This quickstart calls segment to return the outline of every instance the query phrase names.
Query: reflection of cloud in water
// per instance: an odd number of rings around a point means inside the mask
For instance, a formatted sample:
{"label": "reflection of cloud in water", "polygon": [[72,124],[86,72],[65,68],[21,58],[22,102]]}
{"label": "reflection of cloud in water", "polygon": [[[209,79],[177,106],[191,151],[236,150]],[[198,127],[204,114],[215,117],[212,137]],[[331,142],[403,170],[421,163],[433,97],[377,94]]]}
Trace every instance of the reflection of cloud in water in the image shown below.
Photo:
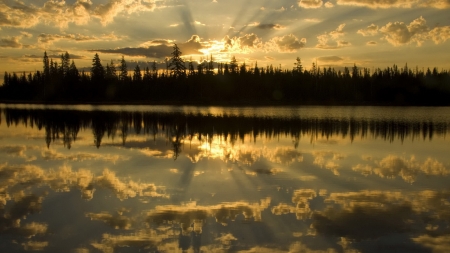
{"label": "reflection of cloud in water", "polygon": [[446,235],[438,236],[422,235],[412,239],[413,241],[426,247],[432,249],[432,253],[446,253],[450,252],[450,235]]}
{"label": "reflection of cloud in water", "polygon": [[25,243],[22,243],[24,250],[29,251],[41,251],[45,249],[48,245],[48,242],[42,241],[44,242],[34,241],[29,241]]}
{"label": "reflection of cloud in water", "polygon": [[113,215],[106,212],[101,212],[103,213],[86,213],[86,217],[92,218],[90,219],[92,220],[97,220],[102,221],[112,227],[116,229],[130,229],[131,225],[131,221],[128,217],[121,215],[115,214],[117,215]]}
{"label": "reflection of cloud in water", "polygon": [[147,221],[150,223],[162,224],[169,223],[173,223],[180,224],[182,229],[183,233],[187,233],[193,231],[201,234],[203,223],[207,217],[215,217],[216,222],[220,223],[223,225],[227,225],[229,220],[234,221],[239,214],[242,214],[246,220],[261,221],[261,212],[269,207],[271,198],[261,199],[260,203],[238,202],[231,202],[208,206],[197,206],[195,202],[193,202],[183,205],[178,206],[174,205],[158,206],[153,210],[148,213]]}
{"label": "reflection of cloud in water", "polygon": [[0,152],[4,152],[9,155],[11,156],[20,157],[24,158],[26,161],[32,161],[36,160],[36,157],[34,156],[28,156],[24,153],[28,150],[35,150],[39,148],[35,147],[22,145],[13,146],[9,145],[7,146],[0,147]]}
{"label": "reflection of cloud in water", "polygon": [[415,181],[417,176],[421,173],[428,176],[437,176],[448,175],[450,174],[450,170],[446,168],[443,164],[435,159],[429,157],[425,162],[421,163],[415,159],[415,156],[408,159],[392,155],[390,155],[375,164],[374,168],[370,165],[358,164],[352,167],[353,170],[367,176],[367,175],[374,174],[379,176],[383,178],[391,178],[401,177],[405,181],[411,183]]}
{"label": "reflection of cloud in water", "polygon": [[360,173],[365,176],[371,175],[373,170],[373,168],[369,165],[358,164],[354,166],[353,165],[352,170]]}
{"label": "reflection of cloud in water", "polygon": [[414,156],[409,160],[395,156],[390,155],[383,159],[379,163],[379,167],[374,169],[374,174],[378,175],[383,178],[395,178],[396,176],[400,176],[406,181],[411,183],[415,181],[415,178],[418,172],[417,169],[417,165]]}
{"label": "reflection of cloud in water", "polygon": [[224,234],[226,233],[222,233],[220,237],[214,239],[217,241],[221,242],[222,245],[226,245],[227,246],[231,245],[232,241],[236,241],[238,239],[235,237],[230,233]]}
{"label": "reflection of cloud in water", "polygon": [[[0,195],[0,207],[5,204],[15,193],[29,188],[34,185],[46,185],[56,191],[70,191],[71,188],[77,188],[81,190],[83,199],[92,199],[95,188],[95,186],[111,189],[116,195],[120,199],[132,198],[137,196],[148,197],[167,197],[167,195],[159,192],[164,189],[153,184],[147,183],[135,182],[131,180],[124,182],[120,179],[116,177],[115,173],[107,169],[103,171],[102,175],[96,176],[89,170],[85,169],[81,169],[77,171],[72,171],[70,167],[65,166],[61,167],[57,170],[52,170],[46,171],[37,166],[31,165],[10,165],[4,164],[0,166],[0,191],[4,193]],[[8,192],[12,190],[13,188],[15,192]]]}
{"label": "reflection of cloud in water", "polygon": [[312,181],[317,179],[317,177],[312,175],[308,175],[304,176],[301,176],[299,177],[300,181]]}
{"label": "reflection of cloud in water", "polygon": [[102,174],[102,176],[95,178],[95,182],[101,186],[111,189],[116,195],[119,199],[123,199],[132,198],[137,196],[154,197],[168,197],[164,194],[158,193],[158,188],[155,184],[135,182],[131,180],[128,182],[123,182],[118,178],[116,177],[115,173],[109,170],[105,169]]}
{"label": "reflection of cloud in water", "polygon": [[292,148],[279,148],[277,147],[274,151],[268,150],[264,150],[267,152],[264,152],[264,157],[270,161],[276,163],[284,164],[285,165],[289,165],[295,162],[302,162],[303,158],[302,154],[298,151]]}
{"label": "reflection of cloud in water", "polygon": [[[376,238],[394,233],[414,232],[415,234],[428,233],[435,236],[443,233],[448,235],[448,222],[450,222],[450,212],[448,208],[450,205],[450,192],[446,191],[440,192],[426,190],[426,191],[408,193],[384,191],[368,191],[341,193],[332,193],[325,199],[325,203],[336,204],[340,207],[330,207],[322,211],[316,211],[313,215],[313,228],[320,234],[337,236],[360,240],[365,239]],[[426,244],[424,237],[418,237],[417,239]]]}
{"label": "reflection of cloud in water", "polygon": [[104,234],[101,242],[97,242],[91,243],[93,247],[105,253],[110,253],[114,252],[114,249],[118,247],[134,247],[150,249],[156,250],[156,246],[160,244],[164,240],[170,238],[168,237],[173,235],[171,230],[163,232],[149,229],[138,231],[130,235],[120,235]]}
{"label": "reflection of cloud in water", "polygon": [[48,160],[66,160],[77,161],[94,160],[98,160],[107,161],[115,163],[118,161],[122,161],[130,159],[128,158],[130,157],[119,156],[121,155],[101,154],[83,153],[79,153],[68,155],[66,155],[62,153],[58,153],[57,151],[53,150],[45,150],[41,152],[43,159]]}
{"label": "reflection of cloud in water", "polygon": [[149,148],[144,148],[146,149],[139,149],[139,153],[140,152],[145,155],[150,157],[165,158],[173,158],[173,151],[171,150],[167,150],[164,154],[162,151],[158,150],[153,150]]}
{"label": "reflection of cloud in water", "polygon": [[300,189],[294,191],[292,198],[292,202],[296,206],[291,206],[287,204],[282,203],[272,208],[272,213],[276,215],[280,215],[284,214],[295,213],[298,220],[302,220],[310,218],[312,212],[310,206],[310,201],[317,196],[315,190],[311,189]]}
{"label": "reflection of cloud in water", "polygon": [[[241,253],[295,253],[335,253],[339,252],[332,248],[324,249],[323,250],[317,249],[312,249],[310,248],[306,245],[301,242],[297,241],[290,244],[288,249],[272,248],[259,246],[251,248],[252,249],[239,251]],[[352,249],[345,249],[341,252],[348,253],[359,253],[359,251]]]}
{"label": "reflection of cloud in water", "polygon": [[[202,158],[215,159],[219,159],[225,162],[230,161],[235,162],[239,162],[246,165],[251,165],[257,161],[262,157],[274,163],[277,163],[285,165],[289,165],[295,162],[299,162],[303,161],[303,157],[301,153],[294,148],[286,147],[277,147],[274,149],[270,149],[266,147],[262,148],[257,148],[250,145],[244,145],[236,146],[229,142],[223,141],[221,138],[217,137],[210,143],[206,142],[200,143],[197,141],[191,143],[189,148],[184,148],[183,153],[194,163],[199,162]],[[185,142],[189,142],[187,139]]]}
{"label": "reflection of cloud in water", "polygon": [[345,158],[345,155],[340,154],[340,153],[329,151],[313,151],[312,154],[314,158],[313,164],[314,164],[322,168],[325,168],[332,171],[334,175],[340,175],[339,171],[337,170],[341,167],[340,166],[336,161],[341,160]]}

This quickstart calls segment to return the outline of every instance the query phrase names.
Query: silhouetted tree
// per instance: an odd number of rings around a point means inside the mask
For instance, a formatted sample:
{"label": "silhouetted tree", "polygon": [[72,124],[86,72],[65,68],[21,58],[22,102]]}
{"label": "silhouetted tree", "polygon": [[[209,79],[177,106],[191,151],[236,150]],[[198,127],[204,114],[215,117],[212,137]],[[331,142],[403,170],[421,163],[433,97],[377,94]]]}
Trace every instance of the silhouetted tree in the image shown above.
{"label": "silhouetted tree", "polygon": [[142,74],[140,68],[138,64],[136,64],[136,66],[134,70],[133,77],[133,81],[138,83],[142,81]]}
{"label": "silhouetted tree", "polygon": [[105,70],[102,65],[101,62],[101,61],[97,53],[96,53],[92,61],[91,74],[91,79],[94,83],[103,81],[105,77]]}
{"label": "silhouetted tree", "polygon": [[301,64],[301,60],[298,56],[296,59],[296,62],[294,63],[295,67],[294,66],[294,71],[298,73],[302,73],[303,71],[302,62]]}
{"label": "silhouetted tree", "polygon": [[168,66],[170,68],[172,76],[178,77],[185,76],[185,72],[186,68],[184,64],[184,60],[181,57],[182,53],[179,49],[176,43],[173,47],[172,57]]}
{"label": "silhouetted tree", "polygon": [[121,60],[119,70],[120,68],[119,80],[123,81],[123,82],[127,81],[128,77],[128,73],[126,61],[125,60],[123,55]]}

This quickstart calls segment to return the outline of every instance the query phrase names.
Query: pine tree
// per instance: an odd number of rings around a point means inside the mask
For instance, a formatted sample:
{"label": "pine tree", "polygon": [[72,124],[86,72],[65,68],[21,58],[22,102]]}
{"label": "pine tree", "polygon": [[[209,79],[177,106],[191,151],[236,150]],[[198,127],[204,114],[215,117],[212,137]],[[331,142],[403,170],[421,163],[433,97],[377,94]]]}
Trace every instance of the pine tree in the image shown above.
{"label": "pine tree", "polygon": [[128,73],[126,61],[125,62],[124,57],[123,55],[120,63],[120,71],[119,80],[124,81],[126,81],[128,78]]}
{"label": "pine tree", "polygon": [[170,68],[171,72],[172,75],[176,77],[180,77],[185,75],[186,68],[184,64],[184,60],[181,57],[182,53],[179,49],[176,43],[173,47],[172,57],[168,66]]}
{"label": "pine tree", "polygon": [[257,62],[256,62],[254,70],[254,74],[257,76],[261,75],[260,74],[260,70],[259,70]]}
{"label": "pine tree", "polygon": [[294,71],[298,73],[302,73],[303,71],[303,67],[301,63],[301,59],[298,57],[297,56],[296,61],[294,64],[295,66]]}
{"label": "pine tree", "polygon": [[3,85],[5,86],[8,86],[9,84],[9,76],[7,72],[5,70],[4,79]]}
{"label": "pine tree", "polygon": [[70,81],[74,83],[78,82],[80,77],[78,69],[77,69],[75,64],[73,60],[72,61],[69,67],[68,72],[68,76]]}
{"label": "pine tree", "polygon": [[238,71],[238,67],[239,67],[237,63],[237,61],[234,55],[231,60],[229,66],[229,70],[230,68],[231,73],[237,73]]}
{"label": "pine tree", "polygon": [[101,61],[97,53],[96,53],[92,61],[91,74],[91,80],[95,82],[100,82],[104,80],[105,76],[105,70],[102,65],[101,62]]}
{"label": "pine tree", "polygon": [[50,75],[50,64],[49,59],[47,55],[46,51],[44,52],[43,63],[43,72],[44,80],[47,81],[49,79]]}
{"label": "pine tree", "polygon": [[134,70],[133,77],[133,81],[136,82],[141,82],[142,80],[142,76],[140,68],[138,64],[137,64]]}
{"label": "pine tree", "polygon": [[68,75],[70,64],[70,57],[68,53],[69,52],[65,52],[65,54],[61,54],[61,59],[60,72],[63,77],[69,76]]}

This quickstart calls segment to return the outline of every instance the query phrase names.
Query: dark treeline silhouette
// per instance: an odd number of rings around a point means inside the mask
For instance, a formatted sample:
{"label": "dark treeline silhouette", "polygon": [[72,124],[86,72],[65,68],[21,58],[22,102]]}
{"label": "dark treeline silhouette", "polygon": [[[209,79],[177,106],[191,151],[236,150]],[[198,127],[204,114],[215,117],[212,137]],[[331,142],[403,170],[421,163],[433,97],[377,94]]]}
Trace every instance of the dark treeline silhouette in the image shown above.
{"label": "dark treeline silhouette", "polygon": [[287,70],[272,66],[260,67],[256,63],[250,67],[245,63],[240,65],[234,57],[227,63],[215,63],[212,57],[198,64],[183,59],[179,49],[175,44],[171,59],[166,59],[166,69],[158,69],[156,62],[142,70],[138,63],[133,71],[129,71],[124,58],[117,64],[112,61],[103,66],[98,53],[94,56],[90,72],[79,71],[68,53],[62,54],[60,61],[49,59],[45,52],[43,59],[43,70],[27,74],[5,73],[3,85],[0,89],[0,100],[7,102],[64,103],[135,103],[158,104],[262,104],[317,104],[340,105],[450,105],[450,74],[447,70],[410,68],[406,65],[402,68],[395,66],[372,70],[355,66],[337,71],[333,68],[317,67],[314,63],[309,70],[305,70],[299,57],[293,64],[294,68]]}
{"label": "dark treeline silhouette", "polygon": [[434,135],[446,135],[450,128],[450,122],[444,121],[410,121],[357,119],[297,118],[255,117],[234,116],[230,115],[216,116],[197,114],[138,112],[96,111],[25,109],[6,108],[2,110],[7,127],[18,125],[45,130],[46,142],[48,147],[56,140],[63,142],[69,150],[75,141],[80,130],[92,130],[93,138],[93,144],[99,148],[102,143],[103,138],[114,139],[119,139],[119,143],[126,146],[126,139],[131,134],[154,136],[162,136],[171,143],[176,157],[181,151],[183,142],[195,137],[204,142],[219,138],[234,145],[237,141],[244,142],[245,136],[251,136],[251,141],[255,142],[259,139],[274,139],[284,135],[292,138],[295,147],[299,146],[299,141],[302,136],[308,135],[311,140],[336,136],[353,140],[357,138],[381,138],[388,141],[411,139],[432,139]]}

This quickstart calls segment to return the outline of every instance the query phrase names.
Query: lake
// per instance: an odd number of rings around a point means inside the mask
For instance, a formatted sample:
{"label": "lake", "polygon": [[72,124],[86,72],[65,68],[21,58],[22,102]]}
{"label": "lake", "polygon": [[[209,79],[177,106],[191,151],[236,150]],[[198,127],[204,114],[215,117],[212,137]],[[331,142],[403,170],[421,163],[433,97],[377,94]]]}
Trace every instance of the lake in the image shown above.
{"label": "lake", "polygon": [[40,251],[45,252],[280,252],[450,252],[450,107],[254,107],[96,106],[3,105],[0,110],[0,252]]}

